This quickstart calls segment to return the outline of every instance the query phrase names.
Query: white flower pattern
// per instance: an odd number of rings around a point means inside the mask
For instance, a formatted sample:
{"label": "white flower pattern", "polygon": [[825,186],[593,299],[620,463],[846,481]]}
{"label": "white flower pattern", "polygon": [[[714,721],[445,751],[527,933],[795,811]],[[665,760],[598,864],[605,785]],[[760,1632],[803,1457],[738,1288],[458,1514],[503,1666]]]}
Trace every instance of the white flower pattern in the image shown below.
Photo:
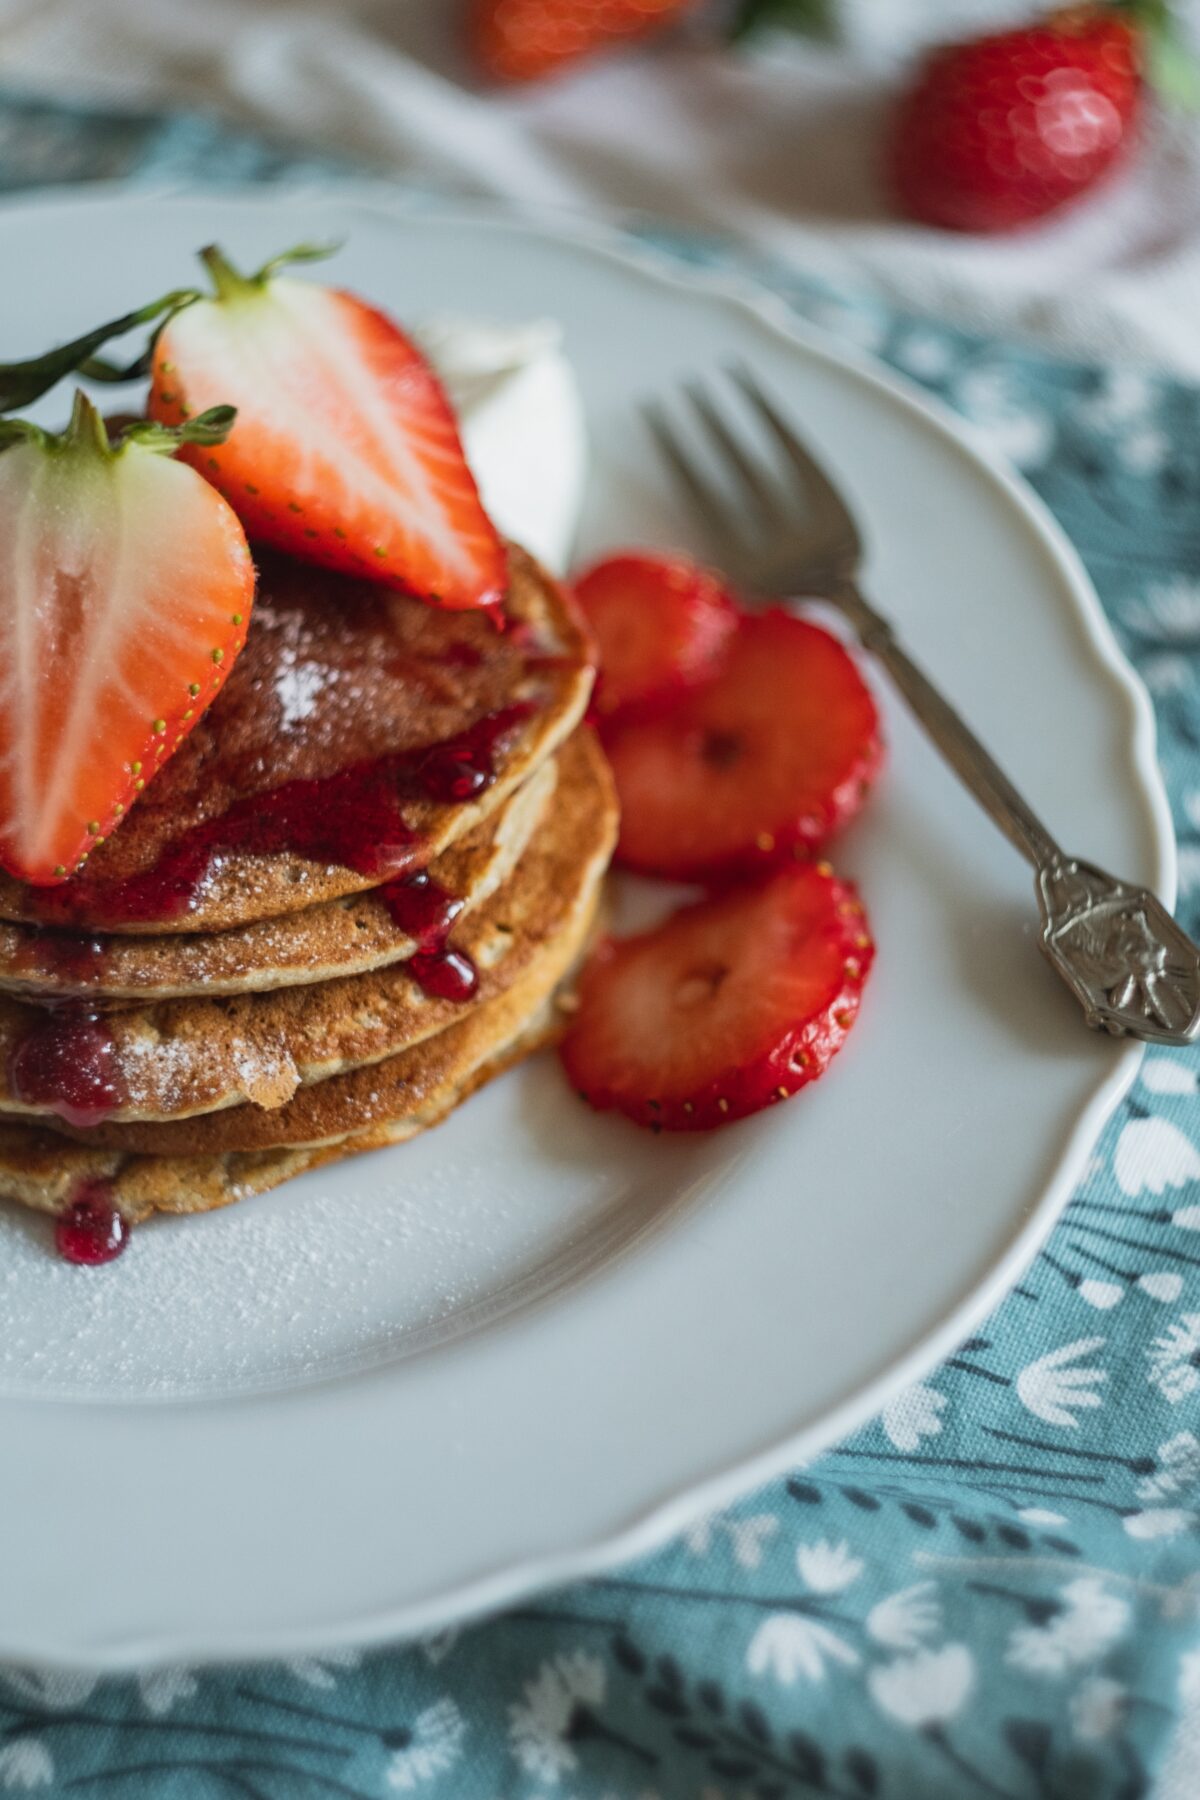
{"label": "white flower pattern", "polygon": [[888,1437],[897,1450],[914,1451],[924,1438],[939,1436],[943,1428],[941,1416],[947,1405],[945,1397],[937,1390],[925,1383],[918,1383],[903,1391],[885,1406],[880,1419]]}
{"label": "white flower pattern", "polygon": [[888,1596],[876,1604],[867,1615],[866,1628],[871,1638],[891,1650],[910,1651],[917,1649],[925,1639],[936,1636],[941,1631],[942,1615],[935,1582],[924,1580]]}
{"label": "white flower pattern", "polygon": [[941,1629],[941,1603],[937,1597],[937,1584],[931,1580],[920,1580],[910,1586],[879,1600],[867,1615],[867,1629],[876,1643],[882,1643],[891,1651],[916,1651],[925,1638],[935,1638]]}
{"label": "white flower pattern", "polygon": [[1147,1352],[1149,1364],[1148,1379],[1169,1403],[1175,1405],[1195,1391],[1200,1384],[1200,1313],[1187,1313],[1171,1324],[1165,1333],[1154,1340]]}
{"label": "white flower pattern", "polygon": [[415,1719],[409,1743],[393,1752],[388,1764],[385,1777],[389,1787],[401,1791],[410,1791],[434,1779],[454,1766],[460,1760],[462,1743],[466,1733],[466,1725],[460,1710],[453,1700],[444,1698],[420,1712]]}
{"label": "white flower pattern", "polygon": [[752,1571],[761,1565],[766,1547],[778,1531],[780,1522],[776,1514],[757,1514],[744,1519],[731,1515],[717,1513],[701,1517],[684,1534],[684,1541],[694,1556],[707,1556],[720,1536],[729,1543],[737,1567]]}
{"label": "white flower pattern", "polygon": [[1101,1368],[1076,1366],[1104,1345],[1104,1338],[1092,1337],[1077,1340],[1046,1354],[1020,1371],[1016,1381],[1016,1391],[1021,1402],[1029,1411],[1049,1424],[1068,1429],[1077,1429],[1076,1410],[1099,1408],[1102,1397],[1095,1390],[1107,1380],[1107,1372]]}
{"label": "white flower pattern", "polygon": [[863,1559],[853,1556],[847,1543],[844,1539],[835,1544],[824,1540],[811,1544],[800,1544],[796,1551],[797,1572],[808,1588],[815,1593],[834,1593],[853,1584],[861,1574],[865,1566]]}
{"label": "white flower pattern", "polygon": [[1139,1276],[1136,1283],[1138,1290],[1160,1304],[1173,1304],[1180,1296],[1184,1286],[1182,1276],[1173,1271],[1150,1271]]}
{"label": "white flower pattern", "polygon": [[1060,1676],[1073,1667],[1097,1660],[1123,1635],[1130,1618],[1129,1603],[1108,1591],[1099,1577],[1083,1575],[1063,1588],[1058,1609],[1045,1625],[1018,1626],[1010,1635],[1006,1656],[1006,1663],[1029,1674]]}
{"label": "white flower pattern", "polygon": [[198,1685],[194,1674],[189,1668],[165,1666],[160,1668],[145,1671],[137,1677],[142,1701],[148,1712],[155,1717],[167,1715],[177,1702],[195,1697]]}
{"label": "white flower pattern", "polygon": [[1144,1191],[1160,1196],[1167,1188],[1183,1187],[1200,1177],[1200,1153],[1178,1127],[1163,1117],[1130,1120],[1122,1129],[1113,1164],[1118,1183],[1125,1194],[1135,1197]]}
{"label": "white flower pattern", "polygon": [[1147,589],[1140,603],[1128,605],[1123,609],[1123,616],[1128,628],[1152,640],[1167,644],[1190,638],[1200,631],[1200,583],[1182,574],[1167,581],[1152,583]]}
{"label": "white flower pattern", "polygon": [[1123,1522],[1123,1528],[1128,1536],[1139,1541],[1149,1541],[1173,1538],[1188,1530],[1196,1528],[1199,1515],[1186,1509],[1158,1507],[1125,1515]]}
{"label": "white flower pattern", "polygon": [[570,1737],[580,1708],[598,1708],[604,1701],[607,1685],[606,1665],[600,1658],[582,1650],[561,1654],[542,1664],[536,1676],[524,1684],[522,1700],[509,1706],[509,1738],[513,1754],[523,1771],[553,1786],[578,1766],[578,1752]]}
{"label": "white flower pattern", "polygon": [[747,1649],[746,1666],[751,1674],[770,1675],[782,1685],[791,1686],[801,1674],[814,1683],[824,1680],[828,1661],[852,1669],[860,1662],[857,1651],[831,1628],[818,1621],[793,1613],[770,1615],[756,1631]]}
{"label": "white flower pattern", "polygon": [[1157,1470],[1137,1481],[1135,1491],[1139,1499],[1149,1502],[1166,1500],[1200,1484],[1200,1442],[1192,1432],[1184,1430],[1159,1444],[1156,1455]]}
{"label": "white flower pattern", "polygon": [[974,369],[959,381],[954,393],[955,402],[990,448],[1026,470],[1036,467],[1047,460],[1053,441],[1055,429],[1048,415],[1030,406],[1015,394],[1004,369],[984,366]]}
{"label": "white flower pattern", "polygon": [[327,1691],[336,1687],[339,1671],[356,1668],[361,1663],[361,1653],[354,1649],[342,1648],[323,1652],[320,1656],[305,1656],[286,1660],[283,1666],[298,1680],[311,1688]]}
{"label": "white flower pattern", "polygon": [[867,1684],[877,1705],[892,1718],[916,1729],[943,1725],[959,1712],[974,1684],[974,1660],[967,1646],[955,1642],[937,1650],[923,1649],[871,1669]]}
{"label": "white flower pattern", "polygon": [[11,1791],[29,1792],[50,1786],[54,1779],[54,1763],[51,1753],[42,1740],[31,1736],[17,1736],[0,1747],[0,1786]]}

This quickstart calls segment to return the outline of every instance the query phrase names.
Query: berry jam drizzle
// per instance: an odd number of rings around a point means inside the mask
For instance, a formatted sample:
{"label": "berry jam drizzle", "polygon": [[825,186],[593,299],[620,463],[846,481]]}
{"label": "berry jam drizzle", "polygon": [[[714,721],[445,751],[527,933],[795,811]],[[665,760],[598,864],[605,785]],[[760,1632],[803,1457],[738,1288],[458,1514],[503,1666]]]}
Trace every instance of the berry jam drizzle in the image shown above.
{"label": "berry jam drizzle", "polygon": [[97,985],[104,976],[106,947],[102,939],[80,933],[34,928],[22,939],[13,961],[14,969],[44,976],[53,976],[78,986]]}
{"label": "berry jam drizzle", "polygon": [[111,1183],[101,1178],[92,1178],[82,1183],[56,1222],[55,1233],[56,1248],[62,1259],[75,1265],[96,1266],[111,1262],[127,1248],[130,1229],[114,1202]]}
{"label": "berry jam drizzle", "polygon": [[41,918],[65,922],[85,918],[91,923],[121,925],[179,917],[192,909],[206,878],[223,857],[237,850],[257,855],[288,854],[318,863],[341,865],[363,875],[384,878],[402,874],[424,859],[424,840],[404,821],[404,803],[415,798],[448,805],[471,800],[496,782],[496,747],[534,708],[527,702],[487,714],[456,737],[363,763],[327,777],[295,781],[237,802],[217,819],[193,827],[172,844],[151,868],[124,878],[105,879],[85,874],[37,893],[36,904]]}
{"label": "berry jam drizzle", "polygon": [[24,1105],[50,1109],[74,1127],[85,1128],[97,1125],[113,1115],[125,1099],[117,1061],[115,1038],[99,1014],[71,1005],[44,1008],[44,1016],[14,1045],[8,1060],[8,1088],[14,1099]]}
{"label": "berry jam drizzle", "polygon": [[441,887],[426,871],[420,871],[385,885],[379,892],[397,926],[417,942],[418,950],[405,965],[406,972],[430,996],[461,1002],[472,998],[478,986],[478,974],[472,959],[466,953],[448,948],[447,938],[466,902]]}

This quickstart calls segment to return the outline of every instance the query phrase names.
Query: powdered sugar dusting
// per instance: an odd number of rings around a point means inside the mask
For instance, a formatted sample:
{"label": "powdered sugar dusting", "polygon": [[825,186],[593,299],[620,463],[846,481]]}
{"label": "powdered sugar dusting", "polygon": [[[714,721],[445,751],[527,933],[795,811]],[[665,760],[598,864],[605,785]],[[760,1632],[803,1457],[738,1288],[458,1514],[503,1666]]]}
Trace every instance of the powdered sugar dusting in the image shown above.
{"label": "powdered sugar dusting", "polygon": [[347,1160],[213,1215],[150,1221],[135,1229],[127,1255],[102,1270],[74,1270],[53,1257],[51,1220],[0,1206],[0,1395],[147,1401],[236,1394],[297,1385],[388,1362],[471,1332],[489,1320],[567,1283],[621,1247],[676,1195],[690,1191],[711,1150],[692,1144],[646,1143],[589,1113],[567,1092],[554,1058],[543,1057],[485,1090],[438,1130],[394,1148]]}
{"label": "powdered sugar dusting", "polygon": [[291,729],[309,719],[315,712],[320,695],[334,682],[337,672],[318,662],[294,660],[294,652],[291,660],[283,662],[276,677],[274,691],[280,710],[280,721],[283,729]]}

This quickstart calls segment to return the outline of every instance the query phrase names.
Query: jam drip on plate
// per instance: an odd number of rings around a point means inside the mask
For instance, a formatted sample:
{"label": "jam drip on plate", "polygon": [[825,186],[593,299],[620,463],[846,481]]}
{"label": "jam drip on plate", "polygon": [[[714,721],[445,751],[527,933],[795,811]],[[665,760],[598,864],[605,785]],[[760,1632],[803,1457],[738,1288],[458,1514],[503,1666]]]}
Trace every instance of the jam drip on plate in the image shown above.
{"label": "jam drip on plate", "polygon": [[323,778],[295,781],[237,802],[220,817],[187,830],[147,871],[109,881],[86,873],[37,894],[37,911],[47,921],[68,923],[75,920],[122,925],[179,917],[191,910],[207,877],[222,858],[236,851],[257,855],[288,854],[318,863],[339,865],[381,879],[398,876],[424,861],[425,843],[404,819],[405,802],[418,799],[449,805],[474,799],[496,781],[496,751],[504,739],[535,709],[527,702],[489,713],[454,738],[377,758]]}
{"label": "jam drip on plate", "polygon": [[425,870],[386,884],[380,894],[397,926],[416,941],[419,948],[404,966],[414,981],[430,996],[461,1002],[471,999],[478,987],[478,974],[472,959],[465,953],[449,948],[447,941],[454,922],[464,909],[464,901],[440,886]]}
{"label": "jam drip on plate", "polygon": [[97,1266],[112,1261],[124,1251],[129,1241],[130,1229],[114,1202],[111,1183],[100,1177],[83,1182],[56,1221],[55,1236],[56,1247],[62,1260],[78,1265]]}
{"label": "jam drip on plate", "polygon": [[101,1015],[76,1004],[43,1008],[43,1015],[16,1043],[9,1055],[8,1086],[17,1103],[51,1110],[74,1127],[87,1128],[109,1119],[126,1098],[118,1067],[115,1039]]}

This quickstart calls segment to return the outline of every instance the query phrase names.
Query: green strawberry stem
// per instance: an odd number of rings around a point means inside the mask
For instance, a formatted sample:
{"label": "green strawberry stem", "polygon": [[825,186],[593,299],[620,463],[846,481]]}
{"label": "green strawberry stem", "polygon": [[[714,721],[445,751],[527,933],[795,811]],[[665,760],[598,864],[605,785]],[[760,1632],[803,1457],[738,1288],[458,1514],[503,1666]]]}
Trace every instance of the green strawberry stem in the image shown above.
{"label": "green strawberry stem", "polygon": [[324,244],[303,243],[272,257],[251,276],[244,276],[234,268],[218,245],[208,245],[199,252],[200,259],[212,278],[217,300],[224,301],[247,298],[261,290],[280,269],[293,263],[323,260],[335,254],[341,247],[340,243]]}
{"label": "green strawberry stem", "polygon": [[236,271],[216,244],[205,246],[198,254],[213,282],[216,298],[222,302],[251,297],[264,285],[255,278],[246,278]]}
{"label": "green strawberry stem", "polygon": [[[0,365],[0,414],[11,413],[34,403],[64,378],[74,373],[103,384],[118,384],[141,379],[150,372],[157,338],[178,311],[206,297],[196,288],[175,289],[144,306],[101,325],[75,339],[34,358]],[[335,253],[339,245],[300,244],[272,258],[251,277],[241,276],[216,245],[207,247],[199,253],[212,278],[218,301],[246,296],[261,289],[280,268],[293,263],[320,260]],[[142,351],[128,364],[116,364],[96,354],[105,344],[144,323],[156,326]]]}
{"label": "green strawberry stem", "polygon": [[173,290],[157,300],[93,329],[72,341],[34,358],[0,365],[0,414],[30,405],[66,376],[83,368],[102,345],[142,324],[161,319],[166,314],[172,314],[196,297],[195,290]]}
{"label": "green strawberry stem", "polygon": [[233,406],[216,406],[177,426],[168,427],[152,420],[134,421],[124,428],[115,442],[111,442],[103,415],[84,391],[76,389],[70,422],[62,433],[53,433],[24,418],[0,418],[0,452],[19,441],[33,442],[49,453],[97,454],[106,458],[119,454],[128,442],[157,453],[172,455],[184,444],[215,445],[225,441],[237,416]]}

